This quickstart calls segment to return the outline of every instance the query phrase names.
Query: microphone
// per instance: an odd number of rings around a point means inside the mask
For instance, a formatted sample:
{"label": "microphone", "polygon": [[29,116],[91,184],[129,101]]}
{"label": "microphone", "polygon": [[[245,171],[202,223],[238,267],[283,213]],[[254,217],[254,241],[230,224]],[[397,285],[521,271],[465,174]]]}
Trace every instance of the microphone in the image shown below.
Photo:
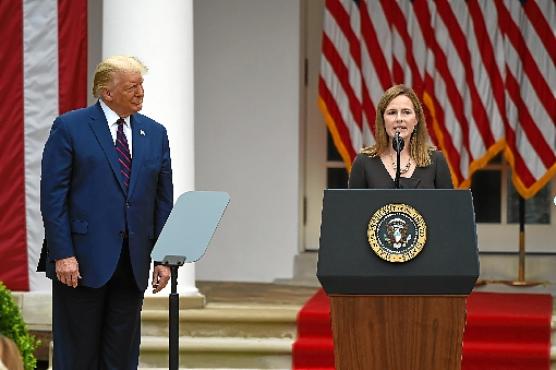
{"label": "microphone", "polygon": [[403,149],[405,144],[403,138],[400,137],[400,132],[396,130],[396,134],[393,140],[392,145],[394,150],[398,153],[400,153]]}
{"label": "microphone", "polygon": [[400,132],[396,130],[396,134],[392,142],[393,148],[396,152],[396,165],[397,163],[396,170],[395,183],[395,187],[399,189],[399,181],[401,173],[400,156],[400,154],[404,147],[404,141],[400,136]]}

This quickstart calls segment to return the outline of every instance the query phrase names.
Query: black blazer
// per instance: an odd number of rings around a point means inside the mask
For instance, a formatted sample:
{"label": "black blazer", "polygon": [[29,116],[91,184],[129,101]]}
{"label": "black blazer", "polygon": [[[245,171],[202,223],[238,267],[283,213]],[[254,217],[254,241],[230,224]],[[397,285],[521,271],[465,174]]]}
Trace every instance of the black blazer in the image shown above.
{"label": "black blazer", "polygon": [[[355,158],[349,178],[348,185],[349,188],[358,189],[373,188],[371,189],[391,189],[395,188],[395,183],[384,166],[379,156],[373,157],[360,153]],[[441,151],[435,151],[431,153],[432,164],[426,167],[416,167],[410,178],[400,177],[400,188],[411,189],[432,189],[436,188],[445,189],[452,189],[453,185],[449,169],[445,159]]]}

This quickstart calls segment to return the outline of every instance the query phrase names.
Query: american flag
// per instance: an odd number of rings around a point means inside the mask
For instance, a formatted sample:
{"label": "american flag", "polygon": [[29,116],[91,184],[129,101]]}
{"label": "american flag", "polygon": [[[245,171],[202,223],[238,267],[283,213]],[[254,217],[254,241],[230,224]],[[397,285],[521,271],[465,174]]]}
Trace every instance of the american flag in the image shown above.
{"label": "american flag", "polygon": [[1,140],[0,153],[0,251],[0,280],[11,290],[37,290],[50,289],[50,284],[44,275],[35,272],[44,234],[39,206],[40,163],[43,147],[54,119],[58,114],[86,105],[87,67],[87,0],[0,0],[0,69],[2,76],[0,83],[0,136]]}
{"label": "american flag", "polygon": [[502,151],[512,168],[514,186],[523,197],[530,198],[556,174],[556,6],[554,0],[523,1],[509,0],[428,1],[424,0],[326,0],[323,30],[321,68],[319,83],[319,105],[335,144],[349,171],[353,158],[362,147],[373,144],[375,108],[384,91],[392,85],[401,83],[411,86],[422,99],[432,139],[445,153],[456,185],[463,188],[470,185],[472,174]]}

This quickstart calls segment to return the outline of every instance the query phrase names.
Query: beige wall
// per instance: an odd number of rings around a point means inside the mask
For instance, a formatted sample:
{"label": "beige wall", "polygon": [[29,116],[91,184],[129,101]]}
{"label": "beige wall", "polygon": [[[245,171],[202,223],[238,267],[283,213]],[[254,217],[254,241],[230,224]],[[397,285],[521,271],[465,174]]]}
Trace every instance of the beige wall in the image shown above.
{"label": "beige wall", "polygon": [[300,9],[299,0],[198,0],[194,2],[195,68],[195,147],[196,189],[201,190],[225,190],[231,195],[231,203],[205,257],[197,265],[197,279],[210,280],[267,281],[292,276],[294,256],[298,253],[300,160],[299,109],[299,72]]}

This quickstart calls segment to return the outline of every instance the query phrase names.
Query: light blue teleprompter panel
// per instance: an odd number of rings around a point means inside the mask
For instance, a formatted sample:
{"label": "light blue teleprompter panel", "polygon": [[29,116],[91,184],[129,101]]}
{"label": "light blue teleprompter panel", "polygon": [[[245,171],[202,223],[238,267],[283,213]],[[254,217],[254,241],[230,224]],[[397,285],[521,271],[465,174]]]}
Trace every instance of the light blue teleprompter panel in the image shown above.
{"label": "light blue teleprompter panel", "polygon": [[154,261],[163,261],[165,256],[182,256],[186,258],[185,262],[196,262],[204,255],[210,241],[230,200],[229,194],[225,192],[201,191],[189,191],[179,196],[167,221],[152,251],[151,256]]}

